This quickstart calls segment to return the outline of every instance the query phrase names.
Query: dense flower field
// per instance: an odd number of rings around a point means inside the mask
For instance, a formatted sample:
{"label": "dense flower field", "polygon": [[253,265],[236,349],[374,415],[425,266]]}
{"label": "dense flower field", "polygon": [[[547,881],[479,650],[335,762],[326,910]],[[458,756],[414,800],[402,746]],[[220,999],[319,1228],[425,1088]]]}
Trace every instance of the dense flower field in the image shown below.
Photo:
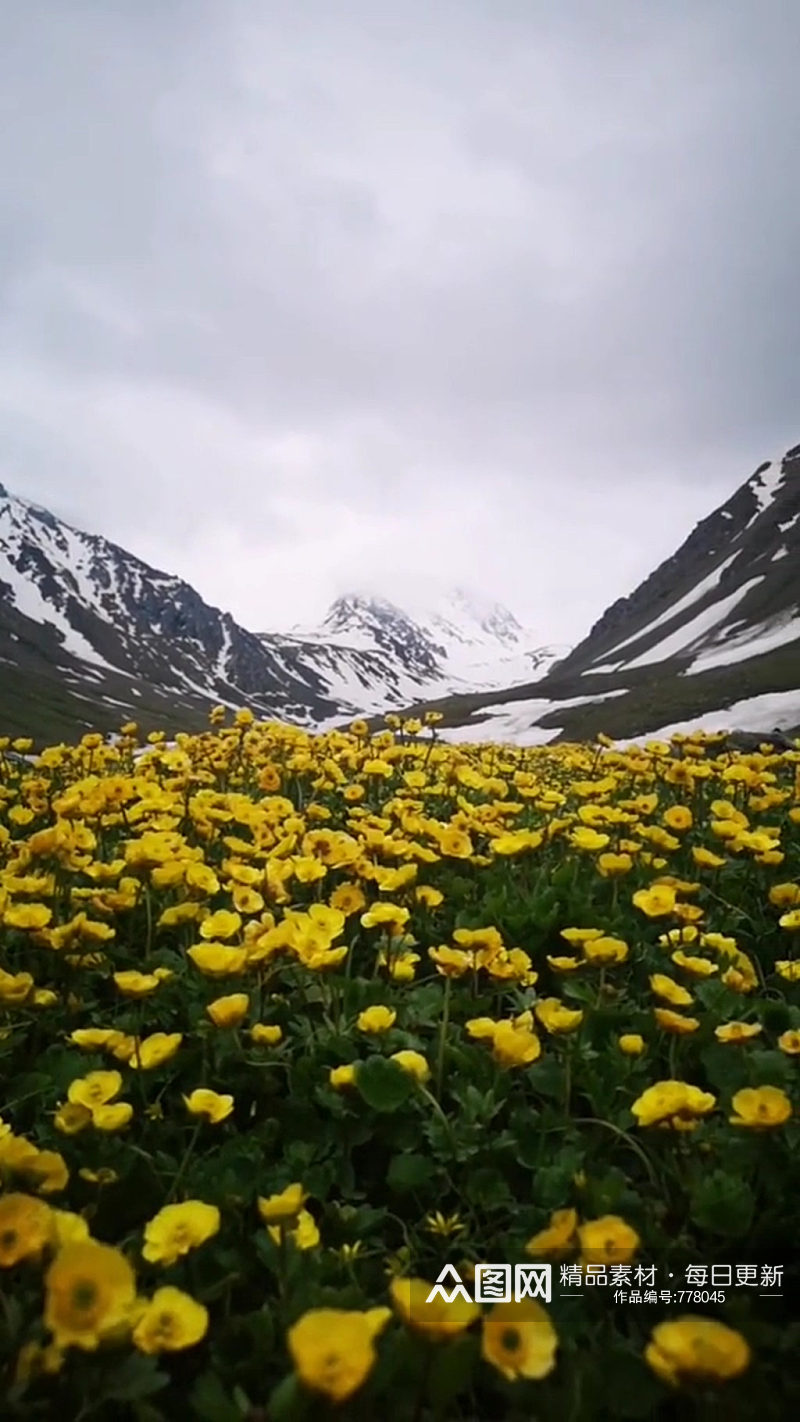
{"label": "dense flower field", "polygon": [[[30,744],[0,742],[0,1386],[3,1418],[234,1422],[325,1417],[423,1419],[785,1418],[800,1404],[795,1313],[800,1229],[800,753],[731,755],[711,736],[620,752],[608,742],[547,748],[448,747],[410,722],[372,735],[363,723],[318,737],[216,710],[207,734],[140,740],[132,724],[110,745],[97,735],[26,758]],[[474,1302],[477,1265],[551,1263],[552,1297]],[[445,1264],[455,1265],[470,1299],[426,1301]]]}

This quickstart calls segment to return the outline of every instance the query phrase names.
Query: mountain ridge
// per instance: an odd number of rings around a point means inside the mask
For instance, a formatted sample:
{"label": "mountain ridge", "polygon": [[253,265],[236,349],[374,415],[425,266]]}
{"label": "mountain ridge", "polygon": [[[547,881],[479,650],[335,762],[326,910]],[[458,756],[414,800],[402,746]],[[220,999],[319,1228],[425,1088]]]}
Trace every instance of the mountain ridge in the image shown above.
{"label": "mountain ridge", "polygon": [[453,697],[425,706],[443,714],[444,733],[463,739],[505,735],[534,742],[590,738],[600,730],[624,739],[723,718],[729,710],[733,717],[768,718],[768,725],[751,729],[800,729],[800,444],[781,457],[764,462],[717,509],[698,523],[681,545],[627,596],[616,600],[569,653],[535,683],[508,688],[505,694]]}
{"label": "mountain ridge", "polygon": [[[334,623],[348,624],[342,608],[334,604],[322,626],[307,633],[252,632],[238,624],[231,614],[211,605],[185,580],[155,568],[101,535],[84,532],[0,486],[0,725],[22,735],[29,729],[31,702],[35,705],[50,733],[63,736],[95,726],[111,730],[122,719],[192,727],[205,722],[210,704],[252,708],[260,717],[320,728],[359,715],[397,708],[423,695],[466,686],[448,671],[447,647],[387,600],[372,604],[372,624],[366,629],[365,608],[360,608],[363,637],[335,636]],[[495,640],[496,673],[486,668],[477,685],[503,685],[521,673],[502,660],[506,648]],[[504,615],[506,629],[520,626],[509,612],[495,604],[495,618]],[[521,675],[530,675],[531,663],[525,662]]]}

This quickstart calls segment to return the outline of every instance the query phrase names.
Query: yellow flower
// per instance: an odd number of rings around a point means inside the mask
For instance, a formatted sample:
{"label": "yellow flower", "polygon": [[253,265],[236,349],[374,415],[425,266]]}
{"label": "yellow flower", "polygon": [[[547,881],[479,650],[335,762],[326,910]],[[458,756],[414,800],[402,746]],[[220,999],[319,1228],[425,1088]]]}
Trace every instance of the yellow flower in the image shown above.
{"label": "yellow flower", "polygon": [[545,1309],[534,1300],[525,1299],[518,1301],[494,1304],[483,1323],[481,1356],[493,1366],[509,1381],[520,1379],[543,1379],[554,1369],[558,1342],[558,1336]]}
{"label": "yellow flower", "polygon": [[559,998],[547,998],[539,1000],[534,1009],[535,1015],[549,1033],[554,1034],[569,1033],[578,1028],[583,1020],[584,1015],[583,1011],[570,1009]]}
{"label": "yellow flower", "polygon": [[139,998],[147,996],[156,990],[160,984],[161,979],[153,974],[147,974],[133,970],[116,972],[112,975],[114,983],[122,994],[134,998]]}
{"label": "yellow flower", "polygon": [[600,833],[590,827],[579,827],[574,830],[570,837],[571,842],[577,849],[593,852],[603,849],[609,844],[610,838],[609,834]]}
{"label": "yellow flower", "polygon": [[585,959],[590,962],[602,964],[625,961],[628,956],[629,950],[627,943],[623,940],[614,937],[602,935],[585,941],[582,946]]}
{"label": "yellow flower", "polygon": [[694,861],[698,866],[713,868],[720,867],[726,863],[725,859],[706,848],[702,847],[693,847],[691,851]]}
{"label": "yellow flower", "polygon": [[538,1059],[541,1054],[541,1043],[539,1038],[534,1032],[514,1022],[502,1021],[496,1025],[492,1040],[492,1054],[498,1065],[508,1068],[530,1065]]}
{"label": "yellow flower", "polygon": [[493,1040],[496,1028],[499,1024],[493,1019],[487,1017],[468,1020],[465,1024],[465,1029],[470,1037],[476,1040]]}
{"label": "yellow flower", "polygon": [[[291,1239],[295,1247],[302,1251],[314,1248],[320,1243],[320,1234],[315,1220],[309,1211],[302,1209],[297,1217],[295,1225],[286,1230],[286,1236]],[[275,1244],[279,1244],[281,1239],[281,1225],[269,1225],[268,1233]]]}
{"label": "yellow flower", "polygon": [[309,1310],[288,1330],[287,1344],[297,1376],[307,1388],[322,1395],[336,1404],[346,1401],[364,1384],[376,1361],[375,1341],[391,1316],[389,1308],[377,1308],[362,1312],[323,1308]]}
{"label": "yellow flower", "polygon": [[694,1000],[691,994],[684,988],[667,975],[655,973],[649,976],[650,989],[658,996],[665,1000],[673,1006],[678,1007],[690,1005]]}
{"label": "yellow flower", "polygon": [[757,1088],[745,1088],[735,1093],[732,1099],[732,1108],[735,1114],[728,1119],[732,1125],[755,1129],[770,1128],[784,1124],[792,1114],[792,1107],[790,1099],[781,1089],[773,1086],[764,1086]]}
{"label": "yellow flower", "polygon": [[2,921],[8,927],[37,930],[44,928],[50,921],[52,917],[52,910],[48,905],[33,903],[10,904],[3,912]]}
{"label": "yellow flower", "polygon": [[201,923],[199,931],[201,938],[208,940],[216,939],[225,940],[232,938],[238,933],[242,925],[241,915],[237,912],[222,909],[211,914]]}
{"label": "yellow flower", "polygon": [[576,970],[582,966],[581,961],[574,957],[562,955],[551,956],[547,955],[547,961],[549,965],[554,971],[561,972],[571,972]]}
{"label": "yellow flower", "polygon": [[637,1232],[618,1216],[608,1215],[585,1223],[578,1229],[582,1262],[597,1264],[619,1264],[631,1262],[640,1245],[640,1240]]}
{"label": "yellow flower", "polygon": [[685,954],[682,950],[677,950],[671,954],[671,961],[694,977],[705,978],[715,974],[719,971],[718,965],[711,962],[707,959]]}
{"label": "yellow flower", "polygon": [[800,1030],[787,1030],[780,1035],[777,1041],[777,1045],[781,1051],[789,1055],[800,1055]]}
{"label": "yellow flower", "polygon": [[530,1239],[525,1246],[525,1252],[536,1259],[549,1257],[563,1258],[569,1255],[574,1247],[578,1222],[578,1214],[573,1208],[555,1211],[551,1216],[549,1224]]}
{"label": "yellow flower", "polygon": [[674,911],[677,898],[676,890],[668,885],[653,885],[648,889],[643,889],[636,892],[632,897],[633,904],[649,917],[658,917],[668,915]]}
{"label": "yellow flower", "polygon": [[685,1017],[680,1014],[669,1009],[657,1009],[653,1013],[658,1026],[665,1031],[677,1035],[684,1035],[689,1034],[699,1029],[700,1025],[699,1019],[692,1017]]}
{"label": "yellow flower", "polygon": [[92,1111],[87,1107],[77,1102],[71,1103],[67,1102],[60,1105],[54,1116],[54,1126],[61,1133],[67,1135],[77,1134],[91,1124],[92,1118]]}
{"label": "yellow flower", "polygon": [[598,870],[605,877],[614,877],[626,874],[633,869],[633,859],[629,853],[620,853],[606,852],[599,855],[597,861]]}
{"label": "yellow flower", "polygon": [[667,1383],[677,1386],[684,1382],[719,1383],[741,1375],[749,1366],[751,1355],[749,1346],[743,1336],[717,1320],[688,1315],[659,1323],[653,1330],[644,1355],[651,1369]]}
{"label": "yellow flower", "polygon": [[145,1226],[142,1257],[149,1262],[170,1265],[217,1234],[220,1227],[221,1218],[219,1208],[198,1200],[191,1200],[164,1206]]}
{"label": "yellow flower", "polygon": [[426,1216],[425,1221],[428,1232],[442,1238],[450,1238],[463,1231],[465,1227],[458,1213],[448,1216],[437,1210]]}
{"label": "yellow flower", "polygon": [[397,1014],[394,1010],[382,1005],[376,1005],[366,1009],[359,1014],[356,1025],[362,1032],[373,1035],[378,1035],[390,1029],[395,1023]]}
{"label": "yellow flower", "polygon": [[106,1048],[110,1048],[112,1043],[124,1035],[113,1029],[77,1029],[70,1034],[69,1040],[82,1050],[89,1052],[101,1051]]}
{"label": "yellow flower", "polygon": [[45,1202],[23,1193],[11,1192],[0,1196],[0,1268],[12,1267],[24,1259],[38,1257],[53,1238],[54,1231],[53,1211]]}
{"label": "yellow flower", "polygon": [[768,895],[769,901],[774,907],[789,908],[800,904],[800,884],[790,883],[782,883],[771,887]]}
{"label": "yellow flower", "polygon": [[630,1056],[640,1056],[646,1049],[646,1045],[642,1035],[630,1033],[628,1034],[622,1034],[618,1039],[618,1045],[623,1054]]}
{"label": "yellow flower", "polygon": [[691,810],[686,806],[676,805],[667,809],[662,816],[663,823],[670,829],[679,833],[688,830],[693,825],[693,816]]}
{"label": "yellow flower", "polygon": [[475,853],[469,833],[453,827],[448,827],[438,837],[440,852],[446,857],[461,859],[468,859]]}
{"label": "yellow flower", "polygon": [[416,886],[414,893],[415,899],[426,907],[429,908],[437,907],[442,904],[444,897],[443,893],[433,886],[424,884]]}
{"label": "yellow flower", "polygon": [[105,1105],[118,1094],[122,1086],[122,1075],[116,1071],[95,1071],[71,1082],[68,1089],[68,1102],[86,1107],[92,1114],[98,1106]]}
{"label": "yellow flower", "polygon": [[751,1039],[761,1034],[763,1028],[761,1024],[734,1021],[717,1027],[714,1034],[721,1043],[740,1043]]}
{"label": "yellow flower", "polygon": [[301,1183],[292,1183],[281,1192],[267,1197],[258,1197],[257,1203],[260,1216],[265,1224],[280,1224],[296,1220],[300,1213],[307,1198],[307,1194]]}
{"label": "yellow flower", "polygon": [[393,1279],[389,1286],[389,1292],[394,1309],[405,1323],[416,1331],[433,1340],[445,1340],[464,1332],[481,1313],[480,1305],[459,1296],[447,1303],[439,1294],[429,1303],[427,1299],[434,1286],[421,1278],[402,1277]]}
{"label": "yellow flower", "polygon": [[355,1080],[356,1068],[354,1064],[345,1064],[331,1069],[329,1073],[329,1084],[335,1090],[341,1090],[354,1085]]}
{"label": "yellow flower", "polygon": [[503,938],[499,930],[494,926],[473,929],[460,928],[453,931],[453,938],[459,949],[474,953],[478,966],[490,966],[504,950]]}
{"label": "yellow flower", "polygon": [[150,1035],[139,1042],[135,1042],[128,1063],[134,1069],[148,1070],[157,1068],[173,1058],[177,1052],[183,1040],[183,1035],[179,1033],[167,1033],[159,1032]]}
{"label": "yellow flower", "polygon": [[665,1080],[653,1084],[640,1095],[630,1108],[640,1127],[665,1124],[674,1126],[683,1121],[691,1121],[712,1111],[716,1104],[715,1096],[689,1084],[676,1080]]}
{"label": "yellow flower", "polygon": [[779,918],[778,922],[781,927],[788,930],[795,930],[800,929],[800,908],[796,908],[790,910]]}
{"label": "yellow flower", "polygon": [[68,1210],[52,1209],[51,1213],[53,1227],[55,1248],[60,1249],[69,1244],[86,1241],[91,1237],[88,1222],[83,1216]]}
{"label": "yellow flower", "polygon": [[196,1088],[188,1097],[184,1096],[184,1102],[191,1115],[198,1116],[205,1116],[212,1124],[218,1124],[232,1114],[234,1107],[234,1097],[229,1094],[219,1094],[212,1090],[204,1088]]}
{"label": "yellow flower", "polygon": [[775,962],[775,969],[779,976],[783,977],[786,981],[800,981],[800,959],[794,961],[788,960],[780,960]]}
{"label": "yellow flower", "polygon": [[364,908],[366,901],[364,894],[360,886],[354,883],[345,883],[338,886],[330,896],[330,906],[344,914],[348,917]]}
{"label": "yellow flower", "polygon": [[276,1046],[282,1041],[283,1033],[280,1026],[271,1024],[257,1023],[250,1030],[250,1036],[253,1044],[263,1046]]}
{"label": "yellow flower", "polygon": [[214,1025],[220,1028],[235,1028],[239,1026],[246,1016],[249,1009],[249,996],[245,993],[235,993],[216,999],[206,1006],[206,1012]]}
{"label": "yellow flower", "polygon": [[15,1383],[25,1383],[42,1376],[56,1376],[63,1366],[64,1352],[52,1344],[42,1345],[32,1340],[22,1346],[17,1358],[15,1377]]}
{"label": "yellow flower", "polygon": [[[389,975],[394,981],[405,982],[414,980],[415,975],[415,964],[420,961],[419,955],[409,951],[390,951],[388,955],[381,949],[378,958],[379,967],[388,967]],[[414,941],[409,939],[405,941]]]}
{"label": "yellow flower", "polygon": [[360,922],[363,927],[388,926],[397,934],[407,924],[410,914],[408,909],[389,903],[378,902],[372,905],[368,911],[361,915]]}
{"label": "yellow flower", "polygon": [[28,999],[34,989],[34,980],[31,974],[24,972],[16,974],[9,974],[0,968],[0,1001],[15,1005],[21,1005]]}
{"label": "yellow flower", "polygon": [[204,945],[195,945],[187,950],[187,955],[202,974],[212,977],[222,977],[236,975],[243,970],[247,962],[247,949],[243,947],[227,947],[222,944],[211,943]]}
{"label": "yellow flower", "polygon": [[116,1183],[119,1177],[116,1171],[108,1167],[102,1167],[95,1171],[88,1167],[82,1167],[78,1172],[79,1177],[101,1188]]}
{"label": "yellow flower", "polygon": [[568,928],[560,931],[560,936],[564,938],[570,945],[582,945],[586,943],[603,937],[603,930],[596,928]]}
{"label": "yellow flower", "polygon": [[121,1102],[100,1106],[95,1108],[92,1114],[92,1123],[95,1128],[107,1133],[112,1133],[125,1128],[130,1122],[133,1116],[133,1107],[129,1103]]}
{"label": "yellow flower", "polygon": [[404,1070],[414,1077],[420,1084],[424,1084],[430,1077],[430,1069],[424,1056],[416,1051],[407,1049],[392,1053],[389,1059],[395,1061]]}
{"label": "yellow flower", "polygon": [[462,977],[472,969],[473,962],[472,954],[456,948],[443,945],[428,949],[428,955],[435,965],[438,973],[442,976],[456,978]]}
{"label": "yellow flower", "polygon": [[88,1351],[96,1350],[103,1338],[127,1320],[135,1304],[136,1292],[134,1271],[123,1253],[109,1246],[89,1240],[69,1244],[59,1251],[45,1275],[44,1322],[58,1348],[73,1346]]}
{"label": "yellow flower", "polygon": [[133,1343],[140,1352],[151,1354],[180,1351],[195,1345],[204,1338],[208,1330],[209,1316],[206,1308],[184,1292],[172,1286],[165,1286],[158,1289],[146,1305],[132,1334]]}

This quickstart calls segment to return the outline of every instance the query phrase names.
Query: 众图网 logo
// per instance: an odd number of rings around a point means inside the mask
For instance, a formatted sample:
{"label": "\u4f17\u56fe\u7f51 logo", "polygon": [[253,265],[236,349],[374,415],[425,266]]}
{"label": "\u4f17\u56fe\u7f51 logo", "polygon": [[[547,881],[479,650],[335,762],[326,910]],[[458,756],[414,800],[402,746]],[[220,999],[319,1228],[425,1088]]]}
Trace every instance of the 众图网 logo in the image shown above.
{"label": "\u4f17\u56fe\u7f51 logo", "polygon": [[427,1304],[438,1298],[449,1304],[459,1299],[468,1303],[517,1302],[527,1298],[549,1302],[551,1298],[552,1280],[552,1266],[545,1264],[477,1264],[474,1270],[474,1293],[470,1293],[454,1265],[447,1264],[441,1271],[426,1300]]}

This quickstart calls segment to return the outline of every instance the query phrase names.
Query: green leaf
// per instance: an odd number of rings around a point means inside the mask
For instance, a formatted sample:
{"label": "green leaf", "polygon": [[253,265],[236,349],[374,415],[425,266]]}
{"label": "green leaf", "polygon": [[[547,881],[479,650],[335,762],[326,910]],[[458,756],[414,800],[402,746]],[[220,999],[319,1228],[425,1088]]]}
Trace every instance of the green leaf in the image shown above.
{"label": "green leaf", "polygon": [[656,1410],[665,1395],[665,1388],[650,1370],[642,1358],[631,1354],[614,1351],[608,1358],[605,1372],[609,1413],[615,1417],[630,1419],[643,1419],[656,1415]]}
{"label": "green leaf", "polygon": [[527,1081],[535,1092],[545,1096],[559,1098],[563,1096],[565,1082],[563,1065],[554,1057],[549,1056],[527,1069]]}
{"label": "green leaf", "polygon": [[574,1176],[581,1168],[583,1157],[579,1151],[571,1146],[562,1150],[551,1165],[539,1169],[534,1177],[533,1190],[536,1203],[550,1209],[565,1207],[568,1203],[568,1198],[574,1187]]}
{"label": "green leaf", "polygon": [[238,1408],[226,1391],[218,1375],[208,1372],[198,1378],[192,1391],[190,1400],[195,1416],[203,1422],[242,1422],[241,1414]]}
{"label": "green leaf", "polygon": [[492,1167],[486,1166],[477,1168],[464,1178],[463,1191],[469,1201],[485,1210],[496,1209],[512,1205],[512,1199],[507,1185],[500,1171]]}
{"label": "green leaf", "polygon": [[793,1072],[792,1060],[778,1050],[758,1050],[753,1052],[750,1059],[751,1071],[750,1083],[754,1086],[772,1085],[785,1087],[790,1083]]}
{"label": "green leaf", "polygon": [[412,1076],[395,1063],[385,1058],[374,1056],[359,1065],[356,1074],[355,1083],[362,1098],[375,1110],[381,1112],[394,1112],[409,1098],[414,1084]]}
{"label": "green leaf", "polygon": [[434,1172],[434,1166],[430,1159],[419,1154],[397,1155],[391,1160],[387,1174],[387,1182],[390,1188],[400,1193],[419,1189],[429,1182]]}
{"label": "green leaf", "polygon": [[[269,1399],[268,1412],[270,1422],[300,1422],[308,1415],[310,1400],[308,1394],[304,1392],[295,1374],[291,1373],[274,1389]],[[241,1422],[240,1417],[236,1422]]]}
{"label": "green leaf", "polygon": [[463,1336],[437,1347],[434,1353],[428,1380],[428,1396],[437,1417],[445,1417],[453,1400],[471,1387],[478,1354],[478,1344],[476,1339],[470,1336]]}
{"label": "green leaf", "polygon": [[713,1043],[702,1053],[701,1059],[710,1083],[716,1090],[732,1094],[739,1089],[749,1084],[749,1073],[747,1060],[742,1048],[732,1044]]}
{"label": "green leaf", "polygon": [[731,1239],[744,1237],[749,1231],[755,1210],[755,1199],[748,1184],[734,1175],[718,1170],[699,1180],[692,1192],[690,1210],[693,1221],[710,1232]]}
{"label": "green leaf", "polygon": [[170,1379],[167,1373],[160,1371],[156,1358],[135,1354],[120,1363],[116,1363],[100,1381],[97,1394],[97,1400],[120,1401],[130,1402],[153,1395],[166,1386]]}

